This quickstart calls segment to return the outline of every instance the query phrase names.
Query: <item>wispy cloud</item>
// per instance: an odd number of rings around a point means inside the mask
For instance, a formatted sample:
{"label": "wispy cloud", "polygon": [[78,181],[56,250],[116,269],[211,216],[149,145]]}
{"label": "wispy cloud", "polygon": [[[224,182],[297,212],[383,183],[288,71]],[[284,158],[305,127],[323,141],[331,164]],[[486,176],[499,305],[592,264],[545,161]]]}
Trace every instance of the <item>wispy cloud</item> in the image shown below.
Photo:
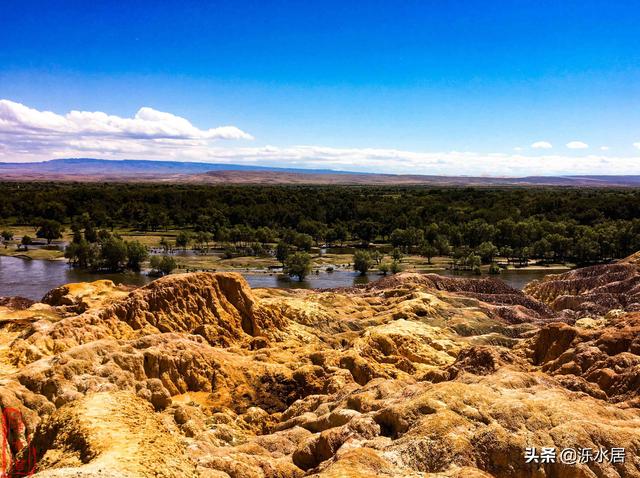
{"label": "wispy cloud", "polygon": [[[314,145],[282,146],[257,145],[251,147],[226,143],[218,140],[252,139],[250,135],[235,126],[201,129],[194,126],[185,118],[143,107],[133,118],[124,118],[99,112],[71,112],[64,115],[38,110],[4,99],[0,103],[0,161],[27,161],[69,157],[89,157],[109,159],[157,159],[262,165],[267,166],[313,168],[390,173],[415,174],[493,176],[557,175],[570,174],[637,174],[640,157],[613,157],[604,154],[545,154],[527,155],[519,150],[508,153],[493,153],[465,151],[418,152],[399,149],[369,148],[339,148]],[[586,147],[583,142],[571,142],[566,146],[580,149]],[[640,141],[634,146],[640,149]]]}
{"label": "wispy cloud", "polygon": [[585,149],[589,148],[589,145],[581,141],[571,141],[566,144],[566,147],[570,149]]}
{"label": "wispy cloud", "polygon": [[632,174],[637,170],[638,158],[628,157],[609,157],[601,155],[590,155],[581,157],[557,155],[529,156],[521,154],[486,153],[453,151],[445,152],[418,152],[390,149],[364,148],[331,148],[316,146],[301,146],[283,147],[266,146],[256,148],[212,149],[207,152],[206,161],[234,163],[243,162],[260,165],[316,168],[410,174],[504,176],[591,174]]}
{"label": "wispy cloud", "polygon": [[549,149],[553,148],[553,146],[550,142],[544,141],[538,141],[531,144],[531,148],[536,149]]}
{"label": "wispy cloud", "polygon": [[640,149],[640,142],[637,142],[633,143],[633,146],[638,149]]}

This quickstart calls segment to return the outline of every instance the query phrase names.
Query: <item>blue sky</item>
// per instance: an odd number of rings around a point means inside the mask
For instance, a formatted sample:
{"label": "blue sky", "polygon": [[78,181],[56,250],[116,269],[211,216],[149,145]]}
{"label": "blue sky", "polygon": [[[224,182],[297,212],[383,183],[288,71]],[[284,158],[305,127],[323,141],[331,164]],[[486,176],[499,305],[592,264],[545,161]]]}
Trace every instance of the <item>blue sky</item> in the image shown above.
{"label": "blue sky", "polygon": [[[0,121],[0,161],[23,161],[65,156],[125,157],[236,162],[392,172],[504,175],[576,173],[640,173],[640,4],[632,1],[438,1],[210,2],[20,1],[5,1],[0,8]],[[142,107],[171,115],[136,115]],[[91,116],[66,117],[73,111],[97,113]],[[238,129],[233,134],[216,128],[229,125]]]}

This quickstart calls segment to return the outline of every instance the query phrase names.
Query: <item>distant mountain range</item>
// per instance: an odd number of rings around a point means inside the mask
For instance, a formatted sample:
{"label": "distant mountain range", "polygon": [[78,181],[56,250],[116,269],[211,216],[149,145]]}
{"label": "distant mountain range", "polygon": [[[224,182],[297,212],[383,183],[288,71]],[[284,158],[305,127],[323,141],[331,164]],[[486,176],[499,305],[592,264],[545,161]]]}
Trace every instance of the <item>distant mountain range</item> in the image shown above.
{"label": "distant mountain range", "polygon": [[24,171],[54,174],[102,175],[140,173],[154,175],[177,174],[197,174],[215,171],[276,171],[290,173],[315,173],[322,174],[326,173],[337,174],[341,173],[333,170],[313,170],[289,168],[276,168],[247,165],[209,163],[195,162],[164,161],[146,160],[110,160],[87,158],[68,158],[28,163],[0,163],[0,172],[11,171],[20,172]]}
{"label": "distant mountain range", "polygon": [[37,180],[46,181],[128,181],[229,184],[302,184],[415,185],[454,186],[561,186],[586,187],[640,187],[640,175],[626,176],[567,176],[485,177],[381,174],[317,169],[278,168],[248,165],[190,162],[141,160],[108,160],[88,158],[70,158],[28,163],[0,163],[0,180],[19,181]]}

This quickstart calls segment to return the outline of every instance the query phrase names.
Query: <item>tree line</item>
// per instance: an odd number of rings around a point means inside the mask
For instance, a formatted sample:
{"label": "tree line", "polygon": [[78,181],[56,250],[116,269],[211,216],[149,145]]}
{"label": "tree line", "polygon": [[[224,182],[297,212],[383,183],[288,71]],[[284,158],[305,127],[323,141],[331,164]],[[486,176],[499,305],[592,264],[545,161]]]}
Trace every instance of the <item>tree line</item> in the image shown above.
{"label": "tree line", "polygon": [[169,185],[150,184],[20,183],[0,183],[4,197],[0,204],[0,220],[7,225],[30,225],[36,227],[37,235],[50,241],[87,215],[91,221],[90,230],[110,230],[121,227],[160,233],[168,228],[186,231],[180,241],[208,247],[210,241],[223,242],[233,248],[258,248],[281,242],[296,251],[308,252],[313,246],[355,244],[365,248],[374,243],[389,244],[405,253],[417,253],[429,258],[438,255],[450,255],[461,268],[479,260],[489,264],[498,255],[519,263],[534,258],[548,261],[588,263],[622,257],[640,249],[640,189],[500,188],[446,188],[377,186],[245,186]]}

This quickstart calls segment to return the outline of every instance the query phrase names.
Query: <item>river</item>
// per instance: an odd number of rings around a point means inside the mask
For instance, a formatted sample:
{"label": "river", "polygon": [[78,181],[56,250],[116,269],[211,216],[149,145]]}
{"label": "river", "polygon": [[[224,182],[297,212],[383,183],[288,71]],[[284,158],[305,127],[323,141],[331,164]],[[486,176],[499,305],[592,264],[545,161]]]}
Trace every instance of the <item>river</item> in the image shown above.
{"label": "river", "polygon": [[[20,296],[39,301],[47,291],[66,283],[92,281],[102,279],[108,279],[118,283],[134,285],[143,285],[154,279],[142,274],[126,273],[112,274],[90,273],[71,268],[63,261],[30,260],[14,257],[0,256],[0,296]],[[337,270],[331,273],[312,274],[302,282],[291,280],[276,273],[242,273],[253,288],[323,288],[348,287],[378,279],[380,275],[372,274],[363,277],[353,271]],[[507,270],[498,277],[514,288],[521,289],[530,281],[541,278],[547,274],[557,272],[552,270]],[[443,275],[455,275],[450,271],[438,271]],[[466,277],[478,277],[462,274]]]}

